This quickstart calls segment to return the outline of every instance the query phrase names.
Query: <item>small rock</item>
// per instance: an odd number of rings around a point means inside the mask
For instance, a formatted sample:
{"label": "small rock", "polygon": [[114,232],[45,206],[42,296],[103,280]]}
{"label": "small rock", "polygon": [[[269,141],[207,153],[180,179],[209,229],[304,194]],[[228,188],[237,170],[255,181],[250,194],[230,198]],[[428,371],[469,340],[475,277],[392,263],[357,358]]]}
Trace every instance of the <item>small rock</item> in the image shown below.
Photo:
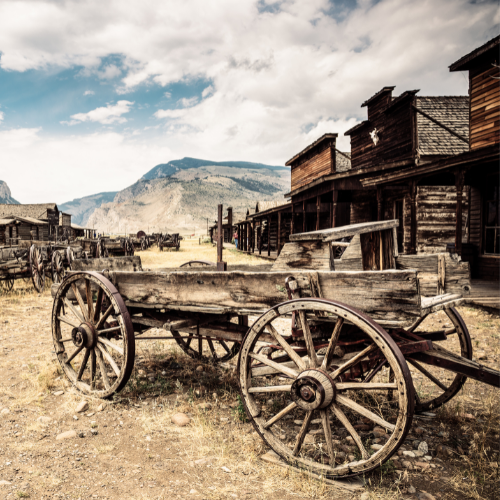
{"label": "small rock", "polygon": [[100,404],[97,408],[97,411],[100,412],[101,412],[106,408],[106,404],[104,403]]}
{"label": "small rock", "polygon": [[436,455],[439,457],[446,458],[451,457],[454,453],[452,449],[444,445],[438,445],[436,449]]}
{"label": "small rock", "polygon": [[46,416],[39,416],[37,420],[39,422],[44,423],[42,424],[47,424],[51,422],[53,420],[50,417]]}
{"label": "small rock", "polygon": [[195,406],[201,410],[208,410],[212,408],[212,404],[210,403],[201,403]]}
{"label": "small rock", "polygon": [[0,486],[9,485],[11,484],[11,482],[4,480],[0,480]]}
{"label": "small rock", "polygon": [[351,462],[355,461],[355,457],[356,458],[354,454],[349,454],[348,456],[348,460]]}
{"label": "small rock", "polygon": [[308,434],[307,434],[304,439],[304,444],[314,444],[315,442],[315,440],[314,435]]}
{"label": "small rock", "polygon": [[367,492],[365,492],[361,495],[360,500],[369,500],[370,498],[370,494]]}
{"label": "small rock", "polygon": [[490,461],[489,466],[493,468],[498,469],[498,462],[491,462]]}
{"label": "small rock", "polygon": [[351,437],[353,436],[348,436],[346,439],[347,443],[350,445],[356,444],[355,443],[355,442],[353,438]]}
{"label": "small rock", "polygon": [[415,462],[415,466],[422,469],[423,470],[425,470],[431,466],[426,462]]}
{"label": "small rock", "polygon": [[94,435],[98,435],[98,430],[94,428],[91,429],[91,434]]}
{"label": "small rock", "polygon": [[465,413],[464,416],[465,419],[468,420],[475,420],[476,418],[475,416],[469,413]]}
{"label": "small rock", "polygon": [[429,450],[427,442],[423,441],[421,442],[420,442],[417,449],[425,455],[427,454]]}
{"label": "small rock", "polygon": [[167,372],[166,371],[162,371],[161,374],[162,376],[166,376],[167,374]]}
{"label": "small rock", "polygon": [[195,461],[194,460],[194,464],[199,465],[203,465],[208,463],[211,462],[212,459],[208,458],[202,458]]}
{"label": "small rock", "polygon": [[401,462],[402,467],[406,469],[413,469],[412,463],[409,461],[405,460]]}
{"label": "small rock", "polygon": [[6,415],[10,413],[10,410],[6,408],[5,408],[1,410],[0,413],[2,415]]}
{"label": "small rock", "polygon": [[438,433],[438,437],[442,437],[446,439],[449,437],[449,433],[445,431],[441,431]]}
{"label": "small rock", "polygon": [[198,372],[202,372],[204,371],[204,367],[202,365],[198,365],[196,368],[197,373]]}
{"label": "small rock", "polygon": [[377,444],[372,444],[370,448],[374,450],[377,451],[383,448],[383,445]]}
{"label": "small rock", "polygon": [[201,386],[201,387],[195,390],[195,394],[199,397],[205,395],[207,392],[207,388],[205,386]]}
{"label": "small rock", "polygon": [[424,491],[420,491],[422,492],[418,492],[417,495],[418,500],[436,500],[436,498],[432,495],[431,494]]}
{"label": "small rock", "polygon": [[425,429],[424,429],[420,427],[419,427],[414,430],[415,434],[419,435],[423,435],[425,433]]}
{"label": "small rock", "polygon": [[177,426],[183,427],[184,426],[188,425],[191,419],[184,413],[176,413],[171,417],[172,423],[173,423]]}
{"label": "small rock", "polygon": [[85,437],[85,433],[82,431],[80,431],[77,433],[78,437],[83,438]]}
{"label": "small rock", "polygon": [[79,418],[75,415],[74,414],[73,418],[76,422],[78,419]]}
{"label": "small rock", "polygon": [[411,458],[415,458],[416,456],[414,452],[410,451],[403,451],[403,456],[409,457]]}
{"label": "small rock", "polygon": [[432,456],[428,455],[424,456],[424,458],[426,461],[430,461],[432,460]]}
{"label": "small rock", "polygon": [[232,471],[228,468],[224,466],[221,467],[221,468],[224,472],[229,473]]}
{"label": "small rock", "polygon": [[64,391],[56,391],[52,393],[54,394],[52,395],[56,396],[60,396],[64,394]]}
{"label": "small rock", "polygon": [[416,493],[416,489],[411,485],[410,485],[407,490],[408,493],[410,494],[414,494]]}
{"label": "small rock", "polygon": [[418,447],[421,441],[419,440],[414,440],[412,444],[413,444],[413,448],[416,449],[418,449]]}
{"label": "small rock", "polygon": [[346,453],[341,451],[340,452],[336,452],[335,456],[336,456],[337,459],[344,460],[346,456]]}
{"label": "small rock", "polygon": [[86,415],[88,417],[92,417],[94,414],[94,412],[91,412]]}
{"label": "small rock", "polygon": [[88,410],[89,406],[87,401],[81,401],[75,410],[76,413],[81,413],[87,410]]}
{"label": "small rock", "polygon": [[191,489],[189,493],[192,494],[196,494],[198,493],[197,490],[193,489]]}
{"label": "small rock", "polygon": [[75,430],[69,430],[71,431],[67,431],[60,434],[56,437],[56,440],[63,440],[77,437],[77,434]]}
{"label": "small rock", "polygon": [[423,457],[424,455],[424,453],[422,451],[416,450],[412,453],[414,453],[416,457]]}

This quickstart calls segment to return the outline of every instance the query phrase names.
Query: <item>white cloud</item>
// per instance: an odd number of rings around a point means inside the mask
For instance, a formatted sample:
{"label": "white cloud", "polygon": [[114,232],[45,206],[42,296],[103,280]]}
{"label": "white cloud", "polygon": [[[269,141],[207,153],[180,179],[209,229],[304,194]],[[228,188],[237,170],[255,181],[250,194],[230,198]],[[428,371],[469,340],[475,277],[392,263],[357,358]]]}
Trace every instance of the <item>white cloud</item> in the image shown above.
{"label": "white cloud", "polygon": [[95,95],[95,92],[91,90],[86,90],[83,95],[85,96],[90,95]]}
{"label": "white cloud", "polygon": [[2,180],[6,181],[11,189],[13,197],[24,203],[65,202],[74,198],[102,192],[122,189],[133,183],[156,164],[174,159],[169,148],[151,141],[137,139],[132,134],[128,135],[111,132],[65,136],[45,135],[41,129],[15,129],[7,131],[0,131],[0,165],[32,166],[28,176],[26,168],[11,168],[1,174]]}
{"label": "white cloud", "polygon": [[172,95],[171,92],[167,92],[169,91],[165,92],[164,91],[164,96],[167,98],[171,98]]}
{"label": "white cloud", "polygon": [[0,122],[3,121],[4,117],[4,113],[0,111]]}
{"label": "white cloud", "polygon": [[191,107],[197,103],[198,101],[198,99],[195,95],[194,97],[188,98],[181,98],[178,102],[182,107],[186,108]]}
{"label": "white cloud", "polygon": [[115,105],[109,104],[105,107],[100,107],[86,113],[78,113],[71,116],[72,120],[67,122],[60,122],[69,125],[73,125],[84,122],[97,122],[103,124],[124,123],[128,120],[121,115],[129,112],[131,106],[135,103],[125,100],[120,100]]}

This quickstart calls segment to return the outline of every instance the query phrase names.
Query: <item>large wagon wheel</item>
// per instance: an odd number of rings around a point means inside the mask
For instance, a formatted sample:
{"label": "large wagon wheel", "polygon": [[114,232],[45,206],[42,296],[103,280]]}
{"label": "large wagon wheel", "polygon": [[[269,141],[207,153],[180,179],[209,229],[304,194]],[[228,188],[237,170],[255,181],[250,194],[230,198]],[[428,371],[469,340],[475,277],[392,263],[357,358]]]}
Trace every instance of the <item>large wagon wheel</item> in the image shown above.
{"label": "large wagon wheel", "polygon": [[[238,365],[240,389],[247,413],[260,436],[277,454],[293,465],[330,477],[344,477],[358,475],[374,469],[390,458],[404,441],[411,425],[414,406],[413,386],[409,369],[400,350],[384,329],[357,310],[341,303],[322,299],[298,299],[283,303],[269,310],[254,323],[243,341]],[[368,422],[384,429],[387,434],[376,447],[370,447],[370,434],[361,431],[369,427]],[[295,352],[289,318],[292,313],[295,323],[294,334],[303,333],[306,348],[304,354]],[[358,339],[355,352],[340,353],[336,347],[340,339]],[[328,338],[326,344],[313,345],[313,335],[318,338],[318,332]],[[396,395],[391,405],[387,398],[387,389]],[[386,382],[389,369],[393,371],[394,381]],[[348,433],[351,439],[343,446],[341,439]],[[319,345],[326,349],[324,356],[317,354]],[[347,452],[338,450],[342,445]],[[335,360],[335,354],[343,357]]]}
{"label": "large wagon wheel", "polygon": [[[425,364],[407,357],[414,385],[416,402],[415,407],[415,412],[434,410],[450,400],[459,392],[467,379],[465,375],[456,374],[447,369]],[[447,340],[432,340],[437,348],[443,348],[467,359],[472,359],[473,350],[470,335],[463,319],[455,308],[450,308],[435,313],[431,313],[419,321],[415,328],[409,328],[417,335],[421,335],[424,339],[426,333],[440,333],[445,335]],[[445,324],[447,320],[451,321],[450,325]]]}
{"label": "large wagon wheel", "polygon": [[58,359],[65,374],[74,386],[82,392],[99,397],[107,398],[118,392],[126,385],[133,368],[135,353],[135,338],[130,316],[121,296],[111,282],[96,272],[79,272],[67,277],[60,286],[55,297],[52,314],[52,328],[53,340]]}
{"label": "large wagon wheel", "polygon": [[186,355],[194,359],[200,360],[212,363],[217,363],[226,362],[235,357],[239,352],[241,344],[240,342],[214,338],[215,337],[203,337],[202,335],[183,333],[172,330],[172,334],[177,343]]}
{"label": "large wagon wheel", "polygon": [[44,292],[45,282],[45,269],[44,265],[42,252],[40,248],[33,244],[30,248],[30,267],[32,282],[35,289],[40,293]]}
{"label": "large wagon wheel", "polygon": [[54,251],[52,257],[51,263],[52,269],[52,279],[54,283],[60,283],[63,281],[65,274],[64,264],[63,257],[59,251]]}

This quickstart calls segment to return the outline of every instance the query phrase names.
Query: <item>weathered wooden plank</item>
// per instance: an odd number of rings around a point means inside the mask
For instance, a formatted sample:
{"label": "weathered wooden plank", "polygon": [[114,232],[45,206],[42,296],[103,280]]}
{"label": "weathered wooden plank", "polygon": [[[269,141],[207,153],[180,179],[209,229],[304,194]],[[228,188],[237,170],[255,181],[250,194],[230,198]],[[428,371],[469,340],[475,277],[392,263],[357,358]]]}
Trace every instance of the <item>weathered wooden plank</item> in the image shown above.
{"label": "weathered wooden plank", "polygon": [[92,259],[87,260],[81,259],[75,260],[72,266],[72,270],[77,271],[100,271],[105,270],[138,271],[142,270],[142,266],[140,256],[124,256],[122,257],[116,257]]}
{"label": "weathered wooden plank", "polygon": [[320,241],[301,241],[299,242],[289,242],[284,245],[280,254],[273,264],[272,271],[282,271],[287,269],[294,270],[308,269],[315,270],[331,270],[330,255],[329,245]]}
{"label": "weathered wooden plank", "polygon": [[346,226],[337,227],[323,230],[304,233],[299,233],[290,235],[290,241],[310,241],[314,240],[331,241],[359,234],[361,234],[388,229],[399,226],[399,220],[390,220],[388,221],[384,221],[368,222]]}

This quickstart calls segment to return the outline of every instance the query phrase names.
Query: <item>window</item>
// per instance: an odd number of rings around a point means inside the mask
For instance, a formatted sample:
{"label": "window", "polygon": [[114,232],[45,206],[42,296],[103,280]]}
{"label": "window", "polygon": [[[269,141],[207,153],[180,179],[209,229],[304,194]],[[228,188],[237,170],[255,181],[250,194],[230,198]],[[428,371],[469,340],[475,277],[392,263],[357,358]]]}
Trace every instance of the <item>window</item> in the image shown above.
{"label": "window", "polygon": [[499,192],[499,186],[493,186],[486,192],[484,214],[485,214],[484,237],[484,254],[500,255],[500,215]]}

